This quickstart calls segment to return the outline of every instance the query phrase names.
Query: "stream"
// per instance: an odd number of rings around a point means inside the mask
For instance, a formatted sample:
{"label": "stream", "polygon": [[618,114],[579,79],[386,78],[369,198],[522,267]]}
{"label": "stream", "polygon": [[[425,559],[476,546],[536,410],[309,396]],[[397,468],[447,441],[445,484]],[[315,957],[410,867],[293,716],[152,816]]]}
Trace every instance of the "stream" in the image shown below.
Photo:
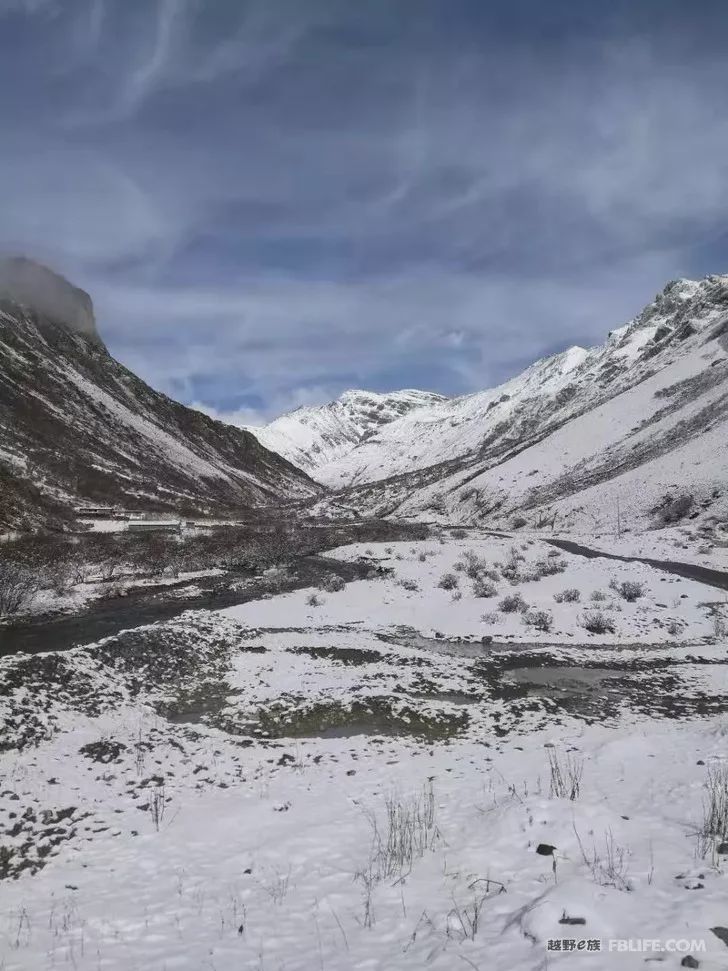
{"label": "stream", "polygon": [[[96,601],[80,612],[30,620],[10,626],[0,627],[0,657],[20,652],[33,653],[64,650],[91,643],[124,630],[172,619],[189,610],[216,610],[234,606],[257,599],[271,591],[265,576],[253,576],[242,572],[206,579],[211,586],[196,596],[184,597],[174,596],[180,587],[139,588],[126,596]],[[284,593],[296,589],[319,585],[325,576],[340,575],[346,582],[364,578],[372,567],[364,564],[352,563],[310,554],[296,560],[290,573],[276,585],[275,592]],[[236,581],[248,581],[244,589],[230,589],[227,585],[232,577]]]}

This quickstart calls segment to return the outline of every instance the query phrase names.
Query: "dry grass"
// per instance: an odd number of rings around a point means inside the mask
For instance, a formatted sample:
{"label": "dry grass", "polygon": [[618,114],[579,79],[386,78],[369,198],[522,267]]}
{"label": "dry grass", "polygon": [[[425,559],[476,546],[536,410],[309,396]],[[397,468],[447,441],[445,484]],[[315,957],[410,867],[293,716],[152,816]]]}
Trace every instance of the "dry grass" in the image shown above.
{"label": "dry grass", "polygon": [[718,764],[708,767],[706,779],[704,784],[703,807],[703,818],[696,834],[698,856],[705,858],[714,849],[717,843],[728,840],[728,765]]}
{"label": "dry grass", "polygon": [[584,861],[589,868],[596,883],[602,886],[612,887],[621,891],[632,891],[632,885],[627,875],[627,863],[629,855],[629,851],[617,843],[610,828],[605,832],[603,849],[599,849],[595,842],[590,853],[586,850],[575,826],[575,832]]}
{"label": "dry grass", "polygon": [[567,752],[561,758],[554,748],[547,748],[550,777],[550,797],[566,798],[573,802],[579,797],[584,764],[582,759],[578,758]]}

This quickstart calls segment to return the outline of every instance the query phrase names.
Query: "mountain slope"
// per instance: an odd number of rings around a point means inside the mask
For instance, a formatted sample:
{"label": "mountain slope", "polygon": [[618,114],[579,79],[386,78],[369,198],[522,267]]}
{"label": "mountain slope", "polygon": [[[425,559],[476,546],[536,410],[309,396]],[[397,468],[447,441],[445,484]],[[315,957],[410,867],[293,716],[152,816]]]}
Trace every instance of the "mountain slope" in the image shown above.
{"label": "mountain slope", "polygon": [[[214,420],[155,391],[110,356],[97,334],[88,296],[40,266],[36,269],[34,285],[27,289],[24,269],[23,305],[17,302],[17,289],[6,285],[0,301],[0,528],[30,528],[69,516],[71,507],[80,501],[122,504],[129,508],[219,513],[277,501],[313,497],[322,490],[304,474],[279,456],[268,451],[249,433]],[[29,305],[33,288],[37,294],[40,280],[42,314]]]}
{"label": "mountain slope", "polygon": [[320,469],[345,457],[353,449],[383,426],[421,408],[447,400],[443,396],[433,393],[414,390],[403,390],[385,394],[356,390],[345,393],[332,402],[316,407],[302,407],[280,417],[264,427],[248,427],[263,445],[281,455],[316,478]]}
{"label": "mountain slope", "polygon": [[618,498],[625,514],[646,522],[670,492],[691,491],[707,506],[728,492],[728,277],[713,276],[701,281],[674,281],[630,323],[611,334],[605,344],[588,351],[578,347],[541,361],[501,387],[428,408],[389,424],[344,458],[320,470],[319,479],[334,485],[363,484],[343,489],[338,501],[361,508],[407,516],[442,515],[451,520],[507,524],[516,513],[535,525],[556,514],[563,523],[596,521],[612,515]]}

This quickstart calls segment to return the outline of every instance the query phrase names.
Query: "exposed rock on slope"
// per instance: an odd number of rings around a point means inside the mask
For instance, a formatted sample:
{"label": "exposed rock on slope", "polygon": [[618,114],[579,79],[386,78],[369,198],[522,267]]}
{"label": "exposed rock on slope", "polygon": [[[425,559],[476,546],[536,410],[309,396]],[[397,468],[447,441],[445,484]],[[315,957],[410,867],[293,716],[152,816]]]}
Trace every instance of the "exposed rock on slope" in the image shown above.
{"label": "exposed rock on slope", "polygon": [[[186,407],[155,391],[111,357],[96,334],[90,299],[58,277],[44,275],[37,301],[35,291],[25,291],[23,303],[0,297],[0,528],[30,528],[67,517],[78,500],[121,504],[129,508],[218,513],[284,500],[313,497],[322,490],[301,471],[260,445],[254,436]],[[32,308],[36,302],[44,312]]]}
{"label": "exposed rock on slope", "polygon": [[316,407],[302,407],[273,421],[267,426],[249,429],[265,446],[284,456],[296,465],[318,478],[318,470],[347,456],[353,449],[383,426],[421,408],[446,401],[444,397],[435,393],[413,390],[405,390],[382,394],[353,389],[332,402]]}

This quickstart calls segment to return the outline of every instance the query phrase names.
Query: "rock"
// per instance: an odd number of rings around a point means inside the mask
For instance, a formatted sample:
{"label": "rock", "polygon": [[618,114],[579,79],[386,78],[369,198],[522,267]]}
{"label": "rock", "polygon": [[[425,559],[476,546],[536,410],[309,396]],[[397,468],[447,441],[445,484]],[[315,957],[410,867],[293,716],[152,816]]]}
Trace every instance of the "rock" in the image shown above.
{"label": "rock", "polygon": [[536,853],[540,855],[547,856],[552,856],[554,851],[557,848],[551,844],[539,843],[536,849]]}
{"label": "rock", "polygon": [[681,962],[681,966],[694,969],[699,968],[700,964],[697,959],[690,955],[685,955]]}
{"label": "rock", "polygon": [[486,646],[492,644],[493,640],[493,636],[491,635],[484,635],[481,639],[481,643]]}
{"label": "rock", "polygon": [[111,740],[103,739],[96,742],[86,744],[79,749],[79,753],[96,762],[107,764],[117,759],[127,748],[125,744]]}
{"label": "rock", "polygon": [[721,926],[717,926],[709,929],[716,936],[728,947],[728,928]]}
{"label": "rock", "polygon": [[728,842],[720,842],[717,847],[717,853],[720,855],[724,855],[728,854]]}

